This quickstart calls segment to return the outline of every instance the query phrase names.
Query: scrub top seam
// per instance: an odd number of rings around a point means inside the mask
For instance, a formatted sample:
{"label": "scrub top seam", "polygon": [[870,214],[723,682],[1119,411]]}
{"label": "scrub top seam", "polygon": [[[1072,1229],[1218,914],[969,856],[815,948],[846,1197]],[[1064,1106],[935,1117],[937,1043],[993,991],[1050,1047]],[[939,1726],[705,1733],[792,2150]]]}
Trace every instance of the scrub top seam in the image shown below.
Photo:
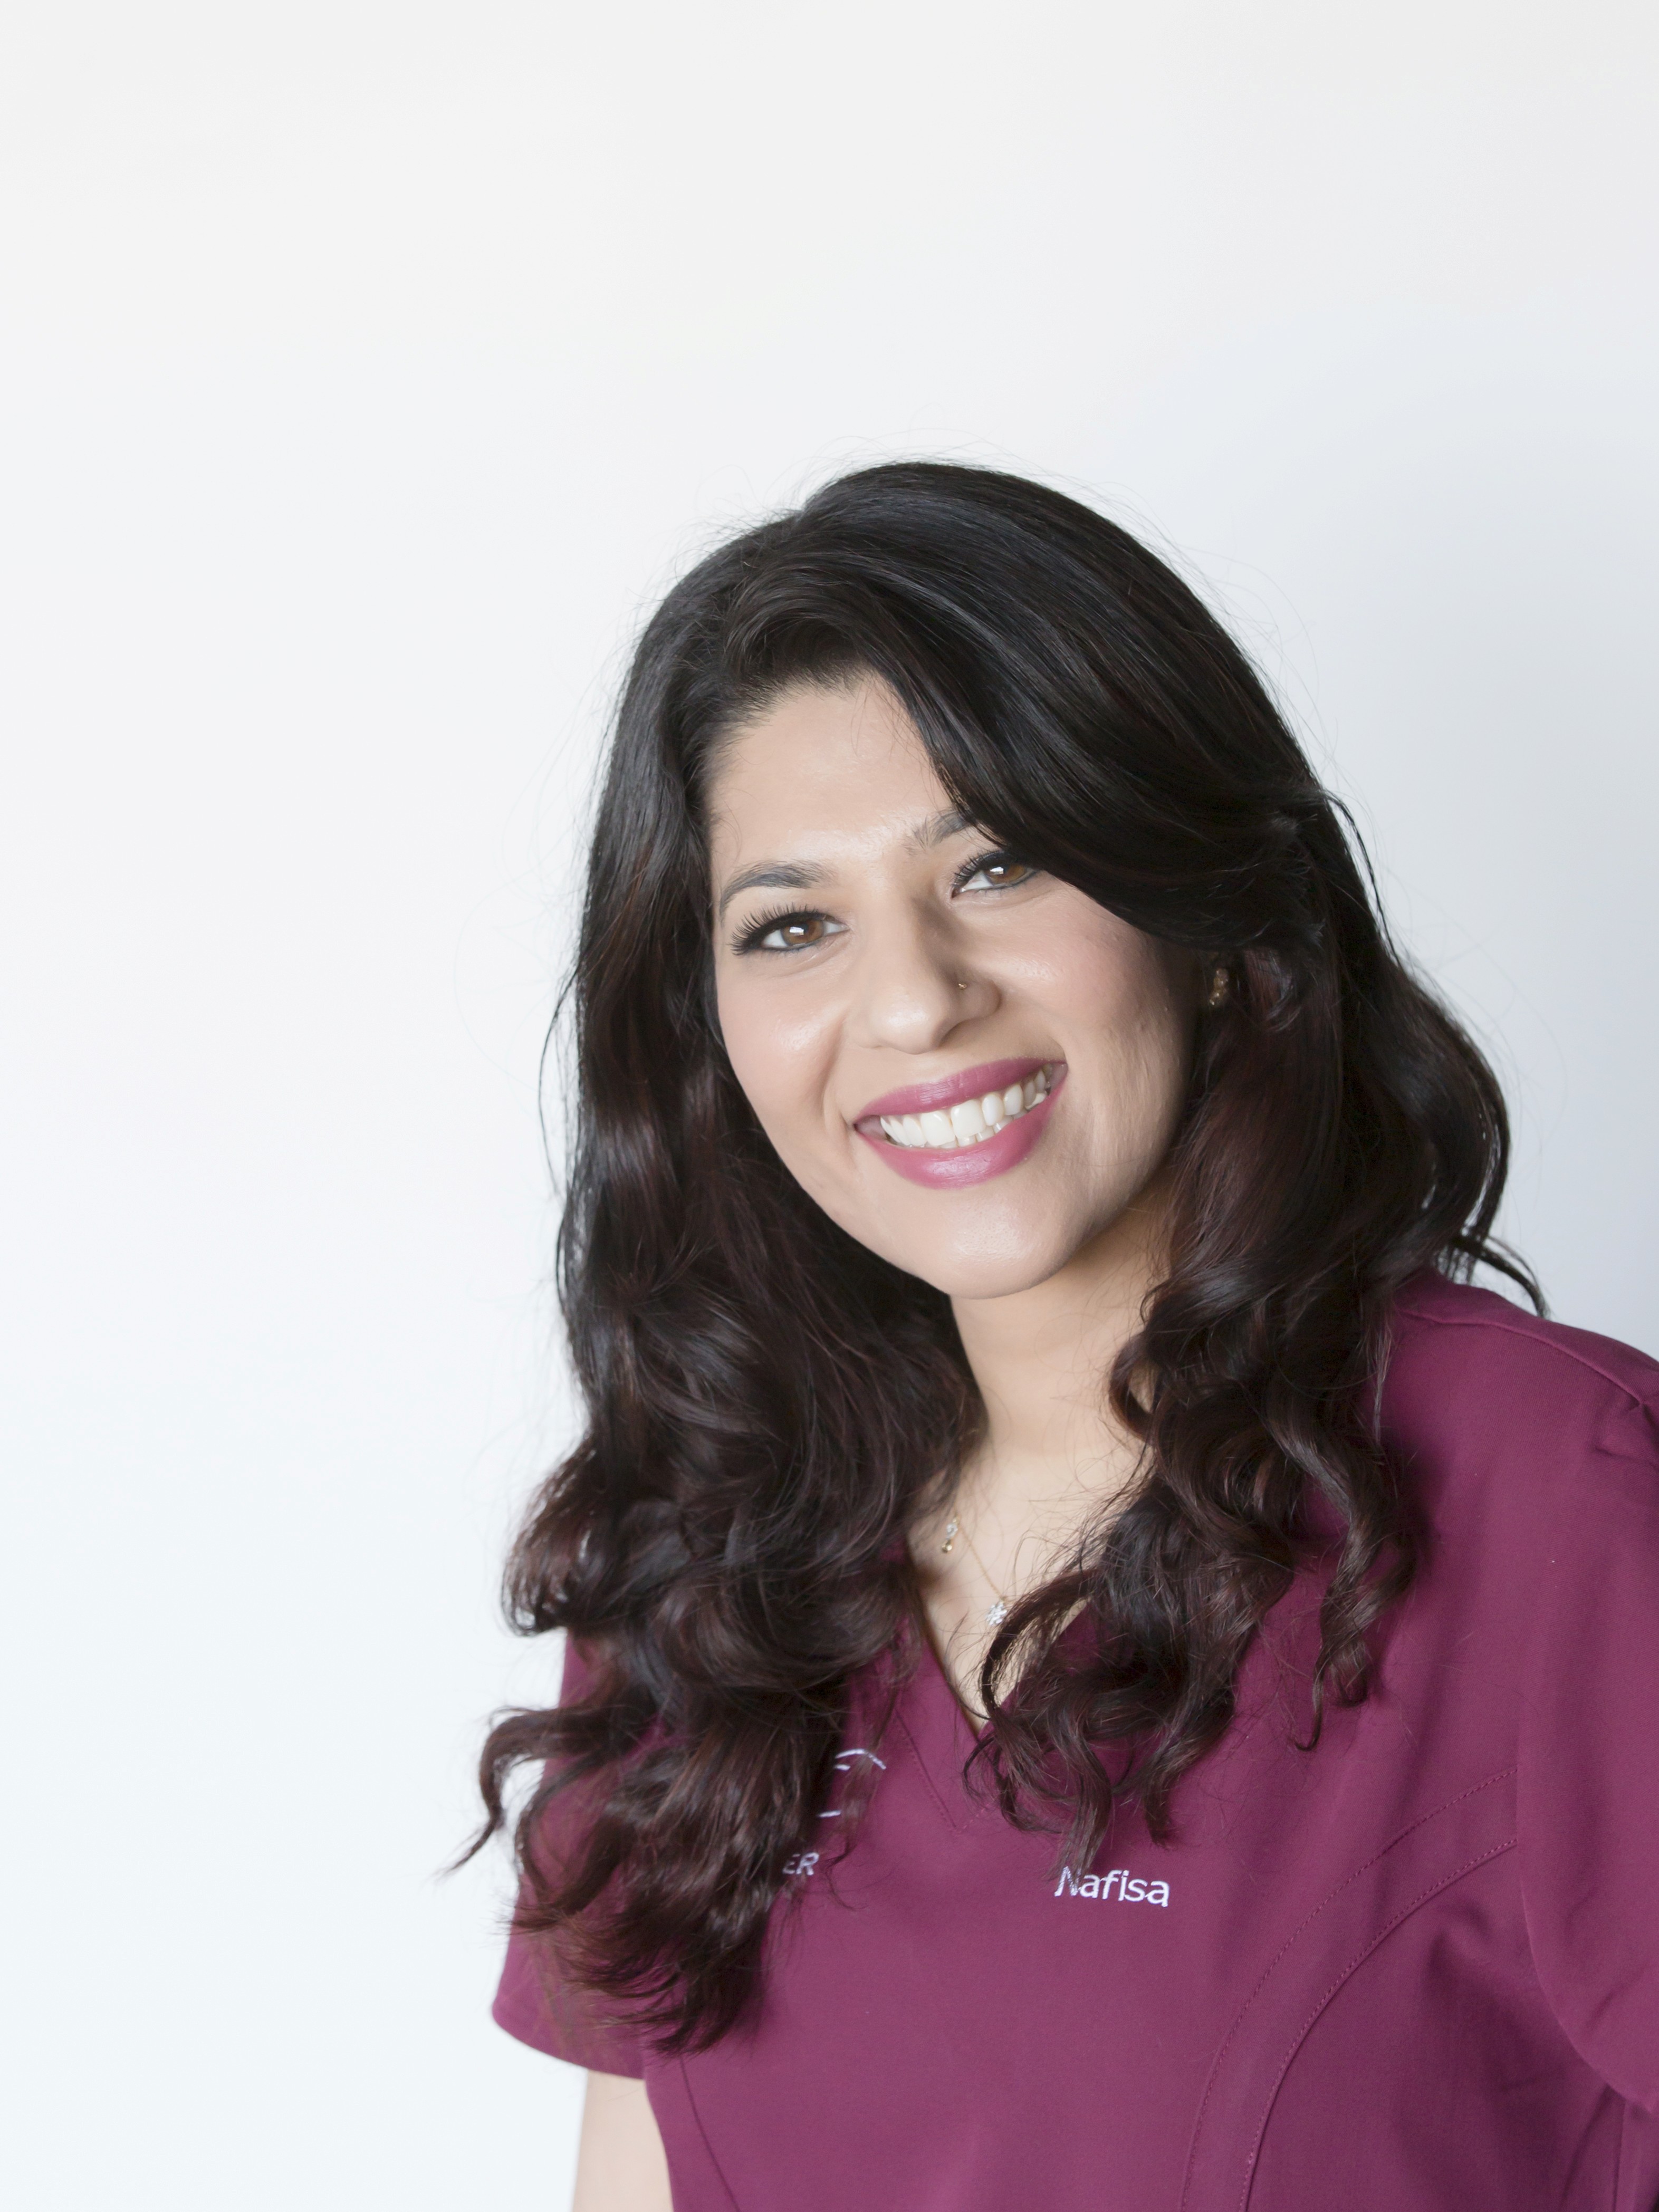
{"label": "scrub top seam", "polygon": [[901,1711],[895,1716],[908,1742],[913,1759],[946,1826],[956,1834],[962,1834],[994,1808],[983,1803],[975,1805],[967,1800],[964,1787],[963,1811],[960,1814],[953,1814],[946,1802],[906,1716]]}
{"label": "scrub top seam", "polygon": [[1306,1931],[1358,1881],[1420,1828],[1457,1806],[1513,1777],[1518,1770],[1513,1765],[1498,1771],[1429,1810],[1400,1831],[1326,1894],[1285,1938],[1265,1967],[1239,2010],[1217,2051],[1194,2122],[1181,2203],[1186,2205],[1191,2185],[1193,2160],[1196,2154],[1199,2138],[1223,2065],[1249,2014],[1286,1956]]}
{"label": "scrub top seam", "polygon": [[685,2059],[683,2056],[678,2061],[682,2089],[710,2166],[733,2212],[741,2212],[741,2208],[714,2149],[696,2102]]}
{"label": "scrub top seam", "polygon": [[1322,2014],[1340,1990],[1390,1936],[1416,1912],[1468,1875],[1516,1848],[1518,1838],[1511,1837],[1472,1857],[1448,1875],[1434,1882],[1403,1907],[1357,1953],[1323,1992],[1293,2038],[1275,2076],[1249,2154],[1243,2191],[1238,2199],[1238,2212],[1247,2212],[1256,2178],[1263,2139],[1279,2094],[1304,2043]]}
{"label": "scrub top seam", "polygon": [[1654,1401],[1634,1389],[1632,1385],[1572,1346],[1562,1344],[1553,1338],[1534,1336],[1530,1330],[1503,1319],[1486,1315],[1441,1315],[1401,1302],[1400,1310],[1425,1323],[1436,1328],[1486,1329],[1516,1337],[1537,1350],[1570,1359],[1616,1389],[1638,1408],[1650,1409]]}

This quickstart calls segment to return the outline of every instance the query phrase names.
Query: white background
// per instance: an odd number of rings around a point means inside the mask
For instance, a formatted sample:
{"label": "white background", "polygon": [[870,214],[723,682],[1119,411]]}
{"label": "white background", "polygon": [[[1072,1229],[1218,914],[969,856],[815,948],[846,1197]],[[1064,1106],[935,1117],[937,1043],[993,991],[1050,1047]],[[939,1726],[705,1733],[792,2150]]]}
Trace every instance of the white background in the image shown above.
{"label": "white background", "polygon": [[715,534],[852,462],[910,452],[993,459],[1076,488],[1179,550],[1255,651],[1371,836],[1401,931],[1491,1043],[1515,1090],[1521,1139],[1510,1221],[1565,1316],[1659,1348],[1653,1095],[1659,1072],[1653,607],[1659,576],[1652,8],[1586,0],[1158,0],[564,6],[508,0],[267,0],[209,5],[14,1],[0,60],[0,599],[4,698],[6,1632],[7,2179],[27,2212],[410,2212],[564,2201],[574,2081],[488,2025],[502,1870],[434,1878],[469,1823],[468,1768],[488,1710],[547,1688],[549,1655],[509,1643],[493,1613],[503,1532],[568,1421],[544,1285],[552,1231],[534,1090],[598,727],[627,636],[665,577]]}

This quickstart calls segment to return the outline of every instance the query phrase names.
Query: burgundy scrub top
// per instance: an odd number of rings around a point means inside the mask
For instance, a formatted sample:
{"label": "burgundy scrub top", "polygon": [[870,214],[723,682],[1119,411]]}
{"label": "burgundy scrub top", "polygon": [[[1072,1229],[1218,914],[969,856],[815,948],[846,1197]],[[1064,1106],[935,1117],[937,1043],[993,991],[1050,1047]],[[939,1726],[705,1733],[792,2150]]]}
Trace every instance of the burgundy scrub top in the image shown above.
{"label": "burgundy scrub top", "polygon": [[1310,1573],[1275,1610],[1242,1672],[1237,1723],[1176,1793],[1176,1840],[1159,1848],[1136,1819],[1122,1821],[1094,1866],[1055,1873],[1051,1836],[1019,1834],[962,1778],[973,1735],[935,1662],[919,1662],[878,1741],[854,1723],[842,1761],[873,1784],[853,1849],[803,1853],[773,1926],[764,1999],[755,2025],[684,2060],[597,2027],[524,1938],[512,1942],[495,2015],[516,2037],[574,2063],[644,2077],[666,2148],[677,2212],[1653,2212],[1659,2185],[1659,1365],[1619,1344],[1533,1319],[1496,1295],[1428,1279],[1401,1300],[1382,1401],[1384,1437],[1429,1532],[1421,1577],[1382,1632],[1373,1694],[1330,1715],[1316,1750],[1301,1751],[1319,1586]]}

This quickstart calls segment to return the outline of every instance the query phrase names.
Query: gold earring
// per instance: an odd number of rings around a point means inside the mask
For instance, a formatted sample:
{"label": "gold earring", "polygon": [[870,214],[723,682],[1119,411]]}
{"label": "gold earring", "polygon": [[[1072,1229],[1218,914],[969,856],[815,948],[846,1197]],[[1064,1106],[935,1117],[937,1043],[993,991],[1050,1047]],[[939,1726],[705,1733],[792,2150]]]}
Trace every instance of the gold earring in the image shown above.
{"label": "gold earring", "polygon": [[957,987],[959,991],[965,991],[969,987],[968,981],[959,981]]}
{"label": "gold earring", "polygon": [[1212,1009],[1219,1006],[1227,996],[1229,988],[1230,980],[1228,970],[1224,967],[1219,967],[1216,969],[1207,996],[1207,1004]]}

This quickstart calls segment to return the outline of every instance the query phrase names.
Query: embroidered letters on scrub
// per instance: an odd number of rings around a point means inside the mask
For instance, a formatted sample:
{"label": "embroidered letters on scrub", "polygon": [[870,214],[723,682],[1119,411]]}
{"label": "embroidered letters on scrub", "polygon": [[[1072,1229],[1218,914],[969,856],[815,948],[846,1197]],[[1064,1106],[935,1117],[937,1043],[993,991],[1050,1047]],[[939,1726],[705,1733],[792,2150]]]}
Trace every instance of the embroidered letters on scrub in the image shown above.
{"label": "embroidered letters on scrub", "polygon": [[1115,1884],[1117,1902],[1146,1902],[1167,1908],[1170,1899],[1170,1885],[1162,1880],[1149,1881],[1131,1877],[1127,1869],[1115,1868],[1103,1875],[1089,1874],[1079,1881],[1066,1867],[1061,1872],[1054,1896],[1070,1895],[1106,1899],[1113,1895]]}

